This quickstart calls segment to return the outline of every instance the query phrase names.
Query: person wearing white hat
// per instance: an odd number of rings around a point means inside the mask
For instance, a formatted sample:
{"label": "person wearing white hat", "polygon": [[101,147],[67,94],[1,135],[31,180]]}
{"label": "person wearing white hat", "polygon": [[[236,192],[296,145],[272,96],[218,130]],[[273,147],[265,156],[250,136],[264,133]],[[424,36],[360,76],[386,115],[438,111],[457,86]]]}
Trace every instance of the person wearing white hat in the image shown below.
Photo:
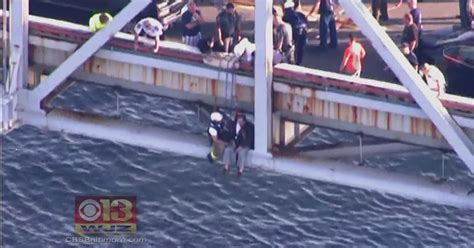
{"label": "person wearing white hat", "polygon": [[229,133],[227,129],[225,124],[224,117],[220,112],[213,112],[210,117],[210,121],[208,129],[208,134],[212,145],[211,150],[207,157],[210,162],[217,161],[222,155],[225,148],[228,143],[233,137],[233,135]]}
{"label": "person wearing white hat", "polygon": [[302,63],[304,52],[304,48],[307,42],[307,34],[308,32],[307,27],[308,21],[305,15],[299,7],[299,1],[287,0],[283,5],[284,8],[282,20],[287,23],[291,25],[292,29],[292,35],[294,47],[294,54],[295,64],[299,65]]}
{"label": "person wearing white hat", "polygon": [[283,0],[281,3],[281,5],[283,10],[287,8],[292,8],[296,10],[299,9],[300,5],[300,0]]}
{"label": "person wearing white hat", "polygon": [[292,1],[286,1],[284,4],[284,9],[290,8],[294,8],[295,7],[295,3]]}

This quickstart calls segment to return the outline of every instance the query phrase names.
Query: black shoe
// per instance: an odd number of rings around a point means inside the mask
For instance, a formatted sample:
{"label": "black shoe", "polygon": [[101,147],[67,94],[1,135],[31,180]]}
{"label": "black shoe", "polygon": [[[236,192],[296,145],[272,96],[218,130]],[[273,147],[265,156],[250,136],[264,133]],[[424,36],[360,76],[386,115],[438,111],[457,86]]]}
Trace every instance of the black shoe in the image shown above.
{"label": "black shoe", "polygon": [[211,153],[208,153],[207,158],[210,163],[213,163],[214,161],[211,155]]}

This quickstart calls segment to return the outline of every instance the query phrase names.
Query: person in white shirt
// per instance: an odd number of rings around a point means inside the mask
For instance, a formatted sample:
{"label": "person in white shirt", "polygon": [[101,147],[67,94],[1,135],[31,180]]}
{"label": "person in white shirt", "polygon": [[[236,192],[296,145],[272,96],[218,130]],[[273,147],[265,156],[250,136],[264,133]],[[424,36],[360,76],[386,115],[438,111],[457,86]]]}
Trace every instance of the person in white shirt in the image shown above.
{"label": "person in white shirt", "polygon": [[135,25],[134,30],[135,37],[134,42],[134,49],[136,50],[138,49],[138,45],[139,37],[143,37],[145,39],[150,39],[154,40],[154,53],[157,53],[159,49],[160,37],[163,33],[163,25],[157,20],[153,18],[148,17],[141,20]]}
{"label": "person in white shirt", "polygon": [[437,67],[433,65],[429,65],[428,63],[425,63],[421,65],[420,69],[420,73],[424,81],[426,82],[430,89],[436,92],[438,97],[445,94],[446,90],[446,82],[445,78],[443,74]]}

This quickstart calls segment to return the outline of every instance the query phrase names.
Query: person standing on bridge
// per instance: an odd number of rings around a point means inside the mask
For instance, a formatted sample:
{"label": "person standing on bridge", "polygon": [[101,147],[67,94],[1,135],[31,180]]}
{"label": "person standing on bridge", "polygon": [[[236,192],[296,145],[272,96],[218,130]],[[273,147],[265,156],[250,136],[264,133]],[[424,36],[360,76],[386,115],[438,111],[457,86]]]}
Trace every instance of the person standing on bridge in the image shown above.
{"label": "person standing on bridge", "polygon": [[470,30],[472,27],[472,14],[473,16],[472,9],[472,0],[459,0],[460,15],[461,21],[461,28],[465,29],[466,30]]}
{"label": "person standing on bridge", "polygon": [[313,5],[310,11],[307,16],[307,20],[317,9],[320,16],[319,24],[320,44],[320,48],[323,50],[327,50],[328,31],[330,38],[330,48],[338,48],[337,33],[335,15],[335,5],[334,0],[317,0]]}
{"label": "person standing on bridge", "polygon": [[234,6],[232,3],[228,3],[223,11],[217,16],[216,21],[217,28],[216,32],[217,32],[216,36],[218,45],[224,49],[222,50],[226,53],[232,52],[233,47],[235,43],[237,43],[240,39],[240,23],[241,19],[240,15],[236,11]]}
{"label": "person standing on bridge", "polygon": [[98,14],[94,14],[89,20],[89,27],[92,32],[96,32],[104,28],[108,23],[112,21],[113,17],[108,13],[96,13]]}
{"label": "person standing on bridge", "polygon": [[203,16],[202,18],[201,13],[197,7],[195,1],[190,1],[188,4],[188,10],[183,14],[181,19],[183,24],[183,32],[182,41],[186,44],[192,46],[197,46],[198,42],[202,38],[201,33],[201,25],[204,21]]}
{"label": "person standing on bridge", "polygon": [[423,35],[422,37],[423,32],[422,19],[422,13],[417,4],[418,0],[408,0],[407,3],[410,10],[410,15],[412,16],[413,22],[416,25],[418,33],[418,42],[417,46],[414,50],[414,52],[419,60],[420,64],[422,64],[425,62],[433,63],[434,59],[430,56],[430,53],[425,49],[427,49],[426,45],[423,41]]}
{"label": "person standing on bridge", "polygon": [[411,14],[407,13],[404,15],[404,19],[405,25],[402,34],[402,39],[401,41],[403,45],[403,43],[407,43],[411,52],[414,52],[418,45],[419,39],[419,34],[417,26],[413,21],[413,17]]}
{"label": "person standing on bridge", "polygon": [[388,9],[388,1],[386,0],[372,0],[371,6],[372,12],[373,17],[378,21],[380,20],[383,21],[387,21],[389,20]]}
{"label": "person standing on bridge", "polygon": [[340,66],[339,71],[356,77],[360,77],[361,72],[362,68],[362,59],[366,56],[366,52],[362,45],[357,41],[353,34],[349,34],[349,38],[350,40],[348,46],[345,50],[343,58]]}
{"label": "person standing on bridge", "polygon": [[412,15],[413,21],[416,26],[417,26],[419,34],[420,39],[421,38],[422,30],[422,15],[421,11],[418,7],[417,2],[419,1],[415,0],[408,0],[407,3],[408,6],[410,10],[410,15]]}
{"label": "person standing on bridge", "polygon": [[295,46],[295,52],[294,56],[295,60],[295,64],[299,65],[302,63],[304,51],[304,47],[306,46],[307,38],[307,20],[305,15],[301,12],[299,1],[297,6],[296,2],[290,1],[284,2],[283,20],[291,25],[292,29],[292,33],[293,39]]}
{"label": "person standing on bridge", "polygon": [[[389,8],[389,1],[387,0],[372,0],[371,6],[372,12],[373,17],[378,21],[387,22],[389,19],[389,11],[399,8],[402,4],[404,0],[399,0],[399,1],[396,5]],[[412,0],[407,0],[410,1]]]}
{"label": "person standing on bridge", "polygon": [[160,43],[160,37],[163,33],[163,25],[157,20],[153,18],[149,17],[141,20],[135,25],[134,30],[134,49],[137,50],[138,48],[139,37],[142,37],[144,42],[148,40],[153,40],[154,42],[154,53],[157,53],[159,49]]}

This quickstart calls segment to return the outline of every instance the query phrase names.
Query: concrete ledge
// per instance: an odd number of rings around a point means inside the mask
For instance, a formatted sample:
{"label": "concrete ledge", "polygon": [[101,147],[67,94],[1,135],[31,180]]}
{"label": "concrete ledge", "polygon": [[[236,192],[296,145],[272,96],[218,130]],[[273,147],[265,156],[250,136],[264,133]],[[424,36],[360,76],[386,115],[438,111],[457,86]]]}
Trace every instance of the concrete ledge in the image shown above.
{"label": "concrete ledge", "polygon": [[[351,164],[321,160],[309,160],[293,158],[273,157],[269,154],[258,154],[252,153],[252,166],[285,174],[357,188],[391,194],[413,199],[418,199],[429,202],[463,208],[474,209],[474,196],[468,196],[469,188],[449,182],[441,183],[432,182],[424,178],[399,174],[366,167],[361,167]],[[204,159],[209,151],[206,137],[161,128],[151,127],[88,115],[83,115],[66,111],[53,110],[48,116],[38,113],[20,112],[21,118],[25,124],[41,127],[53,131],[65,132],[113,141],[153,149],[176,153],[182,155]]]}

